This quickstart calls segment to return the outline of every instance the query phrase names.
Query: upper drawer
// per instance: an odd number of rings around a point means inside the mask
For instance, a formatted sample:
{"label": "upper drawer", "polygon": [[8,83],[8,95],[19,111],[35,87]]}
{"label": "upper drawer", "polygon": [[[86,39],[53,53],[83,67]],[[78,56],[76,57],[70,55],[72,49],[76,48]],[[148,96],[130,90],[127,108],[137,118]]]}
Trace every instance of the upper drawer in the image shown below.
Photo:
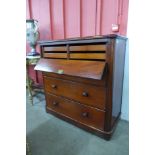
{"label": "upper drawer", "polygon": [[67,59],[67,47],[65,46],[53,46],[49,47],[44,47],[43,52],[43,57],[46,58],[52,58],[63,59]]}
{"label": "upper drawer", "polygon": [[47,51],[54,51],[52,52],[57,51],[55,52],[62,51],[67,51],[67,47],[65,46],[52,46],[50,47],[44,47],[44,51],[46,52]]}
{"label": "upper drawer", "polygon": [[46,92],[62,96],[69,98],[84,104],[90,105],[94,107],[96,107],[102,109],[104,108],[105,100],[105,88],[100,86],[91,85],[79,83],[73,82],[66,80],[57,79],[49,77],[44,77],[44,84],[45,92]]}
{"label": "upper drawer", "polygon": [[67,60],[67,53],[58,53],[54,52],[52,53],[48,53],[44,52],[43,55],[44,58],[66,58]]}
{"label": "upper drawer", "polygon": [[70,46],[69,49],[71,51],[106,51],[106,45],[102,44],[104,45],[86,45],[74,46]]}

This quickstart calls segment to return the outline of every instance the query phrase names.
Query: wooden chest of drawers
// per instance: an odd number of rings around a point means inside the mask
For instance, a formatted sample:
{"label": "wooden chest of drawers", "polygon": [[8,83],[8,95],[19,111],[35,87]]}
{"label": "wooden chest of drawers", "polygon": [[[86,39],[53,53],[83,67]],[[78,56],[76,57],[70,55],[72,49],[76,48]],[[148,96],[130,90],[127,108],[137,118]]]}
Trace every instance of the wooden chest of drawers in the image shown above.
{"label": "wooden chest of drawers", "polygon": [[123,84],[124,64],[125,56],[126,38],[120,36],[114,35],[109,35],[105,36],[102,36],[95,38],[94,37],[90,38],[63,40],[53,41],[40,41],[41,55],[42,57],[34,69],[42,71],[43,75],[45,95],[46,97],[46,111],[62,119],[72,123],[77,126],[91,132],[96,134],[106,139],[110,138],[114,130],[118,120],[121,112],[122,92]]}

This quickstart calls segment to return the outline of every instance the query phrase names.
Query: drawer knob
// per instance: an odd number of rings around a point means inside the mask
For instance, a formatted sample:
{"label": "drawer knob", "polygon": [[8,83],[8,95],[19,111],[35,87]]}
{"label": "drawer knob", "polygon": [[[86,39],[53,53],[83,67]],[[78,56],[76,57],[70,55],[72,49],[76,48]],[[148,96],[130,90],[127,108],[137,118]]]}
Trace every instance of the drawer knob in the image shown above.
{"label": "drawer knob", "polygon": [[82,95],[86,97],[88,97],[88,93],[87,92],[83,92]]}
{"label": "drawer knob", "polygon": [[83,117],[88,117],[88,112],[85,112],[83,113],[82,114]]}
{"label": "drawer knob", "polygon": [[52,88],[55,88],[53,89],[57,88],[57,86],[53,84],[52,83]]}
{"label": "drawer knob", "polygon": [[58,106],[58,102],[54,101],[53,104],[54,106]]}

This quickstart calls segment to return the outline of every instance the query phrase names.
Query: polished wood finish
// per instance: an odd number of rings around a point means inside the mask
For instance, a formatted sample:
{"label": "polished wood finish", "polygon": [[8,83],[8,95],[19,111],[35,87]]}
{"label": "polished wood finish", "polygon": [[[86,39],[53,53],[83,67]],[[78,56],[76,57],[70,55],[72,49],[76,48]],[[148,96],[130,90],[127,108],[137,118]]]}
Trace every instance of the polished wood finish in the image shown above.
{"label": "polished wood finish", "polygon": [[[74,82],[74,81],[86,84],[89,84],[99,86],[105,86],[106,84],[106,79],[104,78],[100,80],[93,79],[87,78],[83,78],[76,76],[77,77],[74,76],[73,78],[73,76],[61,74],[61,78],[65,80],[69,80]],[[52,77],[56,78],[60,78],[60,75],[59,74],[55,74],[50,72],[44,72],[42,73],[43,75],[44,76]]]}
{"label": "polished wood finish", "polygon": [[81,104],[77,102],[72,101],[65,98],[54,96],[56,95],[46,94],[47,105],[46,105],[48,109],[57,113],[61,115],[65,115],[65,116],[82,123],[82,124],[89,125],[91,127],[99,128],[99,129],[103,130],[104,124],[104,111],[87,106]]}
{"label": "polished wood finish", "polygon": [[106,54],[104,53],[85,53],[81,54],[77,53],[71,53],[70,55],[70,59],[92,59],[105,60],[106,58]]}
{"label": "polished wood finish", "polygon": [[75,51],[79,51],[83,52],[84,50],[85,52],[92,51],[106,51],[106,46],[104,45],[82,45],[78,46],[70,46],[70,48],[69,48],[71,52]]}
{"label": "polished wood finish", "polygon": [[[81,83],[73,82],[67,80],[57,79],[59,78],[44,77],[44,84],[45,92],[52,94],[54,94],[62,96],[79,102],[87,105],[91,105],[92,107],[96,107],[101,109],[103,110],[105,104],[106,92],[105,88],[98,86],[90,85]],[[97,93],[97,98],[96,96]]]}
{"label": "polished wood finish", "polygon": [[[113,86],[112,95],[113,101],[111,102],[114,102],[112,108],[112,117],[113,121],[111,122],[113,126],[114,125],[114,121],[116,121],[116,119],[120,113],[121,109],[121,104],[120,104],[122,101],[122,96],[123,82],[119,82],[122,81],[123,81],[124,69],[125,54],[124,49],[126,48],[125,44],[124,44],[120,41],[118,39],[116,46],[115,45],[116,52],[114,54],[114,59],[113,57],[114,61],[114,67],[113,82]],[[118,64],[120,65],[117,65]]]}
{"label": "polished wood finish", "polygon": [[72,60],[68,61],[68,60],[49,59],[41,58],[36,67],[34,68],[37,70],[39,70],[45,72],[52,72],[52,73],[68,75],[81,77],[86,78],[98,79],[102,79],[105,69],[106,64],[105,62],[95,61],[88,61]]}
{"label": "polished wood finish", "polygon": [[43,57],[46,58],[67,58],[67,53],[44,53]]}
{"label": "polished wood finish", "polygon": [[62,46],[60,46],[56,47],[58,46],[54,47],[56,46],[52,47],[44,47],[44,50],[45,52],[50,51],[56,52],[57,51],[66,51],[67,49],[67,47],[65,46],[60,47]]}
{"label": "polished wood finish", "polygon": [[[123,84],[124,63],[125,57],[126,38],[116,35],[109,35],[105,36],[91,38],[84,38],[82,39],[78,38],[66,40],[40,42],[40,47],[42,55],[42,59],[38,63],[35,69],[43,72],[44,85],[46,100],[46,111],[62,119],[72,123],[77,126],[91,132],[104,138],[109,139],[112,135],[119,119],[121,111],[121,104]],[[65,54],[68,56],[64,58],[57,56],[55,57],[50,57],[46,58],[45,56],[47,53],[52,55],[55,54]],[[61,46],[59,50],[52,50],[50,49]],[[47,46],[50,50],[48,51],[44,51]],[[66,47],[66,51],[64,50]]]}

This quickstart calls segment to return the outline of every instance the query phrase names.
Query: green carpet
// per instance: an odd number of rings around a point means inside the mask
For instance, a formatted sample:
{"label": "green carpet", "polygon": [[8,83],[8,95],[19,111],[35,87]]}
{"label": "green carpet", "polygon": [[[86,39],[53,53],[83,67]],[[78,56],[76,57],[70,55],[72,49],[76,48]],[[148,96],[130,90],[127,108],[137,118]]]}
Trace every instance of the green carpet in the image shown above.
{"label": "green carpet", "polygon": [[103,139],[85,131],[74,126],[51,115],[45,112],[45,100],[43,94],[38,94],[34,99],[34,106],[30,105],[27,98],[27,141],[29,142],[32,155],[129,155],[129,126],[128,122],[120,120],[112,138],[109,142]]}

